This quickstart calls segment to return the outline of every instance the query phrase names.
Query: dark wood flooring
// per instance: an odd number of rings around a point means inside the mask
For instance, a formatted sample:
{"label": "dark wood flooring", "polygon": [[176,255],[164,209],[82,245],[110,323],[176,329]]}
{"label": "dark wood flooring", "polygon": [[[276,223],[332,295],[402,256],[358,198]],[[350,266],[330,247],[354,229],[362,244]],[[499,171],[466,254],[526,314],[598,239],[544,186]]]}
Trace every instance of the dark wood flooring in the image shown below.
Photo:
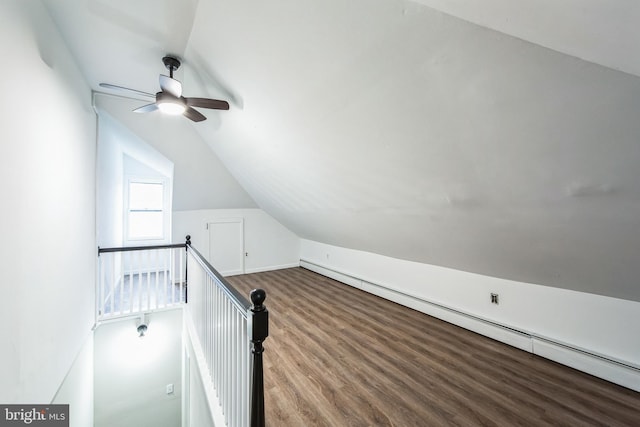
{"label": "dark wood flooring", "polygon": [[640,393],[616,385],[506,345],[300,268],[229,277],[229,282],[245,294],[257,286],[267,291],[266,305],[270,313],[270,335],[265,344],[265,400],[267,425],[273,427],[296,426],[584,426],[640,426]]}

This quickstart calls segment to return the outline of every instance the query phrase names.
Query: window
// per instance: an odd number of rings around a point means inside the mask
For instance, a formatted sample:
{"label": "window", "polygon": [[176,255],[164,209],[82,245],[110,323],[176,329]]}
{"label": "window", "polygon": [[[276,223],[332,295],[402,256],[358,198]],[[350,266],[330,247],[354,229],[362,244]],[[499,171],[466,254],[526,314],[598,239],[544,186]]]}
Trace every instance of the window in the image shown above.
{"label": "window", "polygon": [[127,216],[127,240],[160,240],[165,238],[165,217],[164,206],[165,186],[163,182],[157,182],[137,180],[130,180],[128,183]]}

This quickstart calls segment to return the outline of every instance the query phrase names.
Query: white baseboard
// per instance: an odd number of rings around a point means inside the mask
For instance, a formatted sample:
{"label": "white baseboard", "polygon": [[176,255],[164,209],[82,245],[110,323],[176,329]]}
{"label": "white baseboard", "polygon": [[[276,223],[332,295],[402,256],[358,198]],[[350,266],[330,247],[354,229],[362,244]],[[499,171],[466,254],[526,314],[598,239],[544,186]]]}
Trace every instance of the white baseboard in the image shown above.
{"label": "white baseboard", "polygon": [[300,263],[298,261],[297,263],[293,263],[280,265],[270,266],[266,266],[248,269],[245,269],[245,273],[243,274],[249,274],[263,272],[271,271],[290,268],[299,267]]}
{"label": "white baseboard", "polygon": [[300,266],[309,270],[413,309],[520,349],[546,358],[628,388],[640,392],[640,367],[585,349],[581,349],[546,337],[542,337],[510,326],[501,324],[449,307],[407,293],[365,280],[343,272],[301,258]]}

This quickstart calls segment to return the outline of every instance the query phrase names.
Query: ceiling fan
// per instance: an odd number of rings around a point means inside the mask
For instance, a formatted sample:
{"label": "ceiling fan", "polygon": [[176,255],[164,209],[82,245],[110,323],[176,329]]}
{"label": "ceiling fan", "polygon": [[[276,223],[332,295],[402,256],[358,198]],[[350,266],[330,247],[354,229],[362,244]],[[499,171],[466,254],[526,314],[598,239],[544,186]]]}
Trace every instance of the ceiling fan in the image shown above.
{"label": "ceiling fan", "polygon": [[105,88],[114,90],[125,91],[135,94],[151,98],[155,98],[155,102],[140,107],[132,111],[139,113],[145,113],[159,110],[165,113],[175,115],[181,114],[195,122],[206,120],[206,117],[193,107],[222,110],[229,110],[229,105],[228,101],[205,98],[190,97],[186,98],[182,96],[182,86],[181,82],[173,78],[173,72],[180,67],[181,63],[177,58],[170,56],[166,56],[161,59],[169,72],[169,76],[159,75],[159,82],[161,90],[154,95],[150,93],[111,84],[107,83],[100,83],[99,86]]}

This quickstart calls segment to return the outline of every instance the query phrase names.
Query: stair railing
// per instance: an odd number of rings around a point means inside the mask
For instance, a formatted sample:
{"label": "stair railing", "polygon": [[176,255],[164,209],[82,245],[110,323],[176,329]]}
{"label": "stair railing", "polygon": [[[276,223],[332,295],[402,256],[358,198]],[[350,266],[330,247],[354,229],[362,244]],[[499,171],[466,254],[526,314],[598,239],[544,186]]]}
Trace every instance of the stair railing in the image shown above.
{"label": "stair railing", "polygon": [[264,304],[266,297],[264,290],[256,289],[250,293],[251,303],[225,280],[207,260],[191,245],[190,236],[187,236],[187,257],[189,280],[189,302],[186,307],[188,329],[194,346],[199,346],[208,372],[207,378],[202,379],[209,381],[215,391],[216,399],[209,399],[209,405],[219,405],[226,425],[233,427],[265,427],[263,371],[263,343],[268,335],[268,312]]}
{"label": "stair railing", "polygon": [[215,393],[215,398],[209,399],[209,405],[219,405],[226,426],[234,427],[264,427],[263,342],[268,337],[268,311],[264,305],[266,294],[263,289],[255,289],[250,294],[251,303],[225,280],[223,276],[191,245],[190,236],[186,236],[186,242],[181,244],[127,247],[98,248],[98,288],[96,293],[97,321],[133,315],[184,304],[188,329],[192,343],[203,357],[207,372],[201,372],[204,381],[208,381]]}
{"label": "stair railing", "polygon": [[96,317],[97,321],[118,317],[134,315],[172,307],[186,302],[186,243],[148,246],[98,248],[98,287],[96,291]]}

